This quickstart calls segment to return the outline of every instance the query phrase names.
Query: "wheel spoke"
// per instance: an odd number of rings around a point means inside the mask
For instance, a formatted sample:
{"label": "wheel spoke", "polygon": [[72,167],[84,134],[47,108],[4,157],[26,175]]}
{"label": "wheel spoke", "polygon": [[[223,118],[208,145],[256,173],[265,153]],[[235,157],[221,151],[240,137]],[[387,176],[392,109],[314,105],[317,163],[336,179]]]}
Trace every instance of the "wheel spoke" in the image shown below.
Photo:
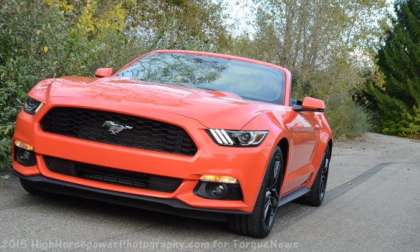
{"label": "wheel spoke", "polygon": [[267,227],[268,227],[273,224],[272,223],[274,219],[276,210],[275,201],[273,196],[269,196],[269,197],[266,201],[264,211],[264,222]]}
{"label": "wheel spoke", "polygon": [[328,175],[329,166],[330,162],[329,156],[329,152],[327,152],[323,163],[321,172],[320,177],[320,198],[323,199],[325,195],[327,181]]}
{"label": "wheel spoke", "polygon": [[267,201],[264,206],[264,221],[266,225],[267,223],[267,218],[269,214],[270,208],[270,203],[271,202]]}
{"label": "wheel spoke", "polygon": [[265,189],[265,194],[263,216],[263,221],[267,228],[270,228],[274,222],[275,214],[276,216],[278,202],[279,198],[280,184],[281,169],[282,161],[277,159],[276,159],[273,165],[270,175],[269,181],[267,186]]}
{"label": "wheel spoke", "polygon": [[279,182],[280,171],[279,173],[281,163],[279,160],[275,162],[273,172],[271,181],[270,186],[271,187],[273,188],[276,187]]}

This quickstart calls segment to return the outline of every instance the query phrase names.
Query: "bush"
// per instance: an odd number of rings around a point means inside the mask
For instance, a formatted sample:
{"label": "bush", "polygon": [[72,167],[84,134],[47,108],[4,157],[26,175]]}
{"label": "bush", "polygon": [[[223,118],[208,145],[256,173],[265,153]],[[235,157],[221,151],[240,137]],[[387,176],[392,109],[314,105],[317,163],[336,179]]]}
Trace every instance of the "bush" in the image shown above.
{"label": "bush", "polygon": [[[280,65],[283,63],[266,56],[273,56],[272,47],[275,43],[261,43],[244,37],[237,41],[228,35],[223,24],[222,7],[212,0],[169,1],[165,0],[146,0],[142,1],[122,0],[102,0],[80,1],[56,0],[33,0],[29,1],[9,0],[0,4],[0,145],[0,169],[10,166],[10,139],[13,133],[15,118],[27,93],[34,84],[45,78],[67,75],[91,75],[97,67],[119,67],[136,54],[158,48],[201,50],[226,52],[273,62]],[[337,137],[352,137],[363,133],[368,129],[369,123],[368,117],[364,110],[353,102],[351,98],[352,90],[359,81],[360,76],[351,64],[344,59],[349,57],[337,55],[337,59],[333,59],[322,67],[304,71],[304,66],[295,68],[304,73],[304,77],[295,76],[296,92],[294,97],[299,98],[308,95],[325,99],[328,105],[327,112],[333,129]],[[419,118],[406,116],[407,126],[407,134],[416,130],[415,124]]]}
{"label": "bush", "polygon": [[134,42],[128,40],[122,32],[116,32],[112,25],[106,25],[89,36],[83,32],[84,26],[79,26],[79,20],[75,20],[75,24],[67,21],[65,13],[55,6],[46,6],[42,0],[28,1],[11,0],[6,2],[0,6],[0,64],[0,107],[1,111],[0,126],[0,169],[10,166],[10,139],[13,133],[15,117],[21,106],[22,102],[30,88],[40,80],[45,78],[66,75],[91,75],[95,68],[99,66],[110,66],[115,67],[119,66],[128,58],[132,57],[136,48]]}
{"label": "bush", "polygon": [[419,122],[420,112],[420,73],[419,69],[420,55],[420,1],[416,0],[409,0],[407,1],[397,1],[395,5],[396,17],[393,21],[393,27],[384,38],[384,42],[378,53],[377,59],[380,72],[383,76],[384,82],[379,82],[376,80],[368,80],[364,92],[365,97],[370,101],[370,106],[375,114],[379,114],[380,124],[379,130],[383,133],[402,136],[420,138]]}
{"label": "bush", "polygon": [[337,138],[351,138],[362,135],[368,131],[371,127],[370,118],[368,112],[360,106],[355,103],[351,98],[345,98],[344,100],[336,98],[332,98],[327,103],[327,116],[334,133]]}
{"label": "bush", "polygon": [[27,92],[36,81],[45,76],[47,72],[54,70],[56,60],[46,53],[48,46],[53,43],[52,38],[60,37],[65,29],[62,15],[56,10],[47,11],[39,2],[19,1],[6,1],[0,8],[0,25],[1,29],[0,38],[0,106],[1,110],[0,127],[0,169],[9,166],[10,144],[10,138],[13,132],[15,117]]}
{"label": "bush", "polygon": [[412,111],[407,111],[402,113],[399,117],[392,120],[388,120],[383,122],[383,133],[392,135],[396,135],[404,137],[420,138],[420,108],[414,107]]}
{"label": "bush", "polygon": [[305,96],[310,96],[322,99],[326,102],[326,114],[334,134],[335,138],[352,138],[362,135],[371,129],[370,113],[363,107],[357,104],[353,97],[360,85],[363,81],[358,70],[353,67],[347,62],[341,59],[336,59],[332,65],[322,71],[314,72],[307,76],[303,77],[299,73],[294,73],[293,90],[293,98],[301,98]]}
{"label": "bush", "polygon": [[[124,64],[136,54],[162,46],[168,48],[180,48],[210,50],[218,50],[220,45],[226,43],[226,31],[221,23],[221,7],[211,1],[182,1],[148,0],[143,1],[117,0],[104,1],[100,0],[82,1],[52,0],[33,0],[29,1],[9,0],[1,1],[0,8],[0,136],[0,170],[10,166],[10,139],[13,133],[15,118],[27,93],[34,84],[45,78],[67,75],[91,75],[97,67],[110,67],[117,68]],[[188,9],[189,15],[184,14]]]}

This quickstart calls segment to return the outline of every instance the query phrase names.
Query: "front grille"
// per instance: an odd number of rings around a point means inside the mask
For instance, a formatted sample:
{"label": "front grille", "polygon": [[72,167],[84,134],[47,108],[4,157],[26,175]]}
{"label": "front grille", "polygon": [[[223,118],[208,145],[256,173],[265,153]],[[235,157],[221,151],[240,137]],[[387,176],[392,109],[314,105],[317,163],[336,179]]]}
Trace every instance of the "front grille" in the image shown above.
{"label": "front grille", "polygon": [[44,156],[45,163],[48,169],[54,172],[70,176],[92,180],[114,184],[132,187],[147,189],[164,192],[173,192],[178,188],[182,181],[181,179],[158,176],[132,172],[117,169],[78,162],[49,156]]}
{"label": "front grille", "polygon": [[193,156],[197,150],[196,146],[188,134],[181,128],[170,124],[143,118],[109,112],[86,109],[57,107],[50,110],[43,118],[41,122],[41,126],[44,131],[67,136],[110,144],[173,153]]}

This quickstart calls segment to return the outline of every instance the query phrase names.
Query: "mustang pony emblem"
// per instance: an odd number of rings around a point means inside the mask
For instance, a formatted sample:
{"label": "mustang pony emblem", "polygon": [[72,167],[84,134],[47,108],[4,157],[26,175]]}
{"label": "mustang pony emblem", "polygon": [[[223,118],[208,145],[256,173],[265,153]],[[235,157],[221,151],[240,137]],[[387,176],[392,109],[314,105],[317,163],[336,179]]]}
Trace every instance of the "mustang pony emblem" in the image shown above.
{"label": "mustang pony emblem", "polygon": [[128,125],[119,124],[113,121],[105,121],[102,126],[102,127],[106,127],[108,130],[112,135],[116,135],[123,131],[124,130],[128,129],[129,130],[133,129],[133,127]]}

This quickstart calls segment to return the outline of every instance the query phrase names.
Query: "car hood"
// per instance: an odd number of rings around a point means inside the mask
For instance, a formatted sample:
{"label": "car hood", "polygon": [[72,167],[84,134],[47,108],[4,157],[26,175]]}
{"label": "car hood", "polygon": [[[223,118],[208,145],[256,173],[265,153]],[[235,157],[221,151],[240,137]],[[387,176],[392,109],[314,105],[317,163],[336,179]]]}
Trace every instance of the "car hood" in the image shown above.
{"label": "car hood", "polygon": [[206,127],[213,128],[240,129],[261,112],[267,109],[268,104],[245,100],[236,95],[231,93],[184,87],[177,85],[167,85],[137,81],[114,78],[92,79],[76,77],[65,77],[58,79],[54,79],[47,89],[46,94],[48,101],[54,105],[72,105],[77,104],[77,106],[110,110],[141,116],[147,116],[151,114],[163,116],[168,113],[173,113],[196,120]]}

